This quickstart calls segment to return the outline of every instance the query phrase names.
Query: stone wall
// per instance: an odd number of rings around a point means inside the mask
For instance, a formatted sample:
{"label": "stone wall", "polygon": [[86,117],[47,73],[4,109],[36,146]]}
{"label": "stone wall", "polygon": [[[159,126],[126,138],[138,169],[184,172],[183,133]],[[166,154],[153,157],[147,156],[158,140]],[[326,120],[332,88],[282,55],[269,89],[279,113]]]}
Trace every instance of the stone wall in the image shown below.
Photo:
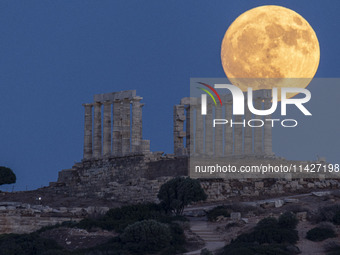
{"label": "stone wall", "polygon": [[215,179],[211,179],[209,180],[202,180],[201,184],[208,196],[208,201],[221,201],[236,197],[243,198],[274,196],[283,196],[286,194],[308,192],[316,190],[321,190],[340,189],[340,181],[338,180],[300,179],[296,180],[274,179],[243,179],[237,180]]}
{"label": "stone wall", "polygon": [[[57,183],[51,183],[50,188],[55,192],[77,197],[92,198],[101,198],[117,202],[129,204],[143,202],[158,202],[157,194],[161,185],[175,176],[188,176],[188,157],[175,157],[172,155],[165,155],[161,152],[141,155],[134,155],[96,160],[84,161],[78,163],[71,169],[60,171]],[[201,179],[202,186],[208,195],[208,202],[220,201],[235,197],[250,197],[282,195],[286,193],[291,193],[319,189],[331,189],[340,187],[338,180],[310,179],[304,179],[302,178],[289,180],[285,179],[245,179]],[[231,158],[230,162],[234,165],[244,164],[271,163],[272,165],[293,163],[294,164],[301,164],[307,162],[290,161],[280,158],[266,158],[254,157],[250,160],[248,156],[246,159],[242,158]]]}
{"label": "stone wall", "polygon": [[[307,192],[318,190],[340,189],[340,182],[337,180],[301,179],[286,180],[284,179],[242,179],[238,180],[216,179],[201,179],[201,184],[208,196],[207,202],[216,202],[231,199],[229,198],[238,199],[251,198],[255,199],[259,197],[283,196],[287,194]],[[110,200],[128,204],[147,202],[159,202],[157,198],[157,194],[161,185],[173,177],[170,176],[166,177],[159,177],[153,180],[142,178],[136,178],[120,183],[114,181],[103,184],[97,190],[93,190],[93,183],[91,185],[77,185],[72,191],[71,195],[82,197],[91,197],[104,198]],[[58,192],[67,192],[69,189],[66,186],[57,188]]]}
{"label": "stone wall", "polygon": [[56,192],[78,197],[86,197],[103,198],[119,202],[128,203],[147,201],[157,201],[156,196],[160,186],[167,180],[175,176],[186,176],[188,167],[188,157],[175,157],[172,155],[165,155],[161,152],[156,153],[140,154],[132,155],[121,157],[116,157],[94,160],[83,161],[74,165],[71,169],[62,170],[59,174],[58,181],[50,184],[50,188]]}

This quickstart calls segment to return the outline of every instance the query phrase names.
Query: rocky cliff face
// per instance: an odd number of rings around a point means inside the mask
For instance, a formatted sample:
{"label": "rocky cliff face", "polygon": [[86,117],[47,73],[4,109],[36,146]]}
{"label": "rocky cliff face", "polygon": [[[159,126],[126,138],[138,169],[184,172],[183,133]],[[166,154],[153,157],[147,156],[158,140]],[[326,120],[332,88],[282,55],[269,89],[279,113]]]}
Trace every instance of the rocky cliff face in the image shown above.
{"label": "rocky cliff face", "polygon": [[[146,202],[158,202],[157,195],[161,185],[175,176],[188,176],[188,157],[176,157],[172,155],[163,155],[163,153],[149,153],[142,155],[134,155],[96,160],[89,160],[78,163],[71,169],[61,171],[57,182],[52,183],[47,187],[35,191],[19,192],[12,194],[1,194],[0,199],[0,233],[25,233],[34,231],[43,226],[51,225],[65,221],[74,220],[78,221],[90,214],[95,210],[106,212],[109,208],[125,204],[132,204]],[[208,202],[249,199],[259,197],[268,197],[281,196],[285,194],[299,193],[313,190],[332,189],[340,189],[340,180],[323,179],[321,175],[318,179],[255,179],[201,179],[201,184],[208,196]],[[38,196],[43,198],[44,206],[33,199]],[[244,159],[234,159],[236,164],[244,164]],[[280,162],[291,162],[280,159]],[[276,159],[268,159],[278,163]],[[19,202],[6,202],[8,201],[21,201]]]}
{"label": "rocky cliff face", "polygon": [[17,202],[0,202],[0,234],[11,233],[18,233],[16,234],[29,233],[35,231],[45,226],[53,225],[67,221],[79,221],[85,217],[95,212],[96,210],[102,212],[100,213],[105,213],[109,208],[104,207],[70,208],[61,207],[59,208],[52,208],[48,206],[37,205],[33,205]]}
{"label": "rocky cliff face", "polygon": [[[71,169],[64,170],[59,173],[58,181],[50,185],[49,189],[56,193],[81,198],[96,198],[123,203],[158,202],[157,195],[160,186],[167,181],[175,176],[187,176],[189,167],[189,157],[177,157],[173,155],[164,155],[158,152],[139,155],[134,155],[101,159],[97,160],[89,160],[78,163]],[[282,194],[286,192],[290,193],[313,189],[336,188],[340,187],[338,181],[325,179],[321,176],[317,179],[305,179],[298,177],[299,179],[248,179],[245,178],[241,179],[201,179],[202,186],[208,195],[208,202],[223,200],[234,197],[271,196]],[[305,164],[309,162],[291,161],[281,158],[269,157],[252,157],[240,158],[234,157],[229,160],[231,164],[239,167],[244,164],[253,165],[264,163],[274,165]]]}
{"label": "rocky cliff face", "polygon": [[71,169],[62,170],[59,174],[58,181],[50,184],[50,189],[57,193],[64,194],[70,196],[79,197],[102,198],[113,201],[124,203],[153,202],[157,202],[157,194],[160,187],[163,183],[175,176],[184,176],[188,175],[188,157],[175,157],[172,155],[163,155],[157,152],[140,155],[134,155],[119,157],[83,161],[74,165]]}

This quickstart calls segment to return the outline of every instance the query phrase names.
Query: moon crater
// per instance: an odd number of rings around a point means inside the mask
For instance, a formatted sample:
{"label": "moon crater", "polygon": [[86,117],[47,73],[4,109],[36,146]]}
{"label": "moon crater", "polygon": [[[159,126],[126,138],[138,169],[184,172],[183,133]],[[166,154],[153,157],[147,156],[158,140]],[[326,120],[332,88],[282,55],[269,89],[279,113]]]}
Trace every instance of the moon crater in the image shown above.
{"label": "moon crater", "polygon": [[[299,14],[289,9],[278,6],[260,6],[244,13],[237,18],[229,27],[222,41],[221,54],[222,65],[227,76],[234,85],[238,86],[245,92],[250,85],[249,82],[245,82],[243,78],[260,79],[278,79],[279,84],[273,84],[273,82],[256,82],[251,85],[254,89],[259,89],[283,86],[306,87],[315,74],[319,65],[320,53],[318,40],[314,31],[307,21]],[[304,83],[297,85],[286,81],[292,78],[306,78]]]}

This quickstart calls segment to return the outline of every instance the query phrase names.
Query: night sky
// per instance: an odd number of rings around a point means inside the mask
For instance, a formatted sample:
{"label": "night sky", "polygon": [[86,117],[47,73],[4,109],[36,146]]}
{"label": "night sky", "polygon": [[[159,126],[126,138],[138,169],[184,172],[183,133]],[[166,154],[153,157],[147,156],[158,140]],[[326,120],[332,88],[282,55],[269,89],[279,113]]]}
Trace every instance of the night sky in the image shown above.
{"label": "night sky", "polygon": [[[180,99],[189,95],[189,85],[191,77],[225,77],[220,61],[220,45],[225,32],[234,19],[251,8],[263,5],[280,5],[296,11],[308,21],[318,35],[321,51],[321,59],[316,77],[327,78],[339,78],[340,1],[336,0],[236,1],[225,0],[217,1],[202,1],[116,0],[30,1],[0,0],[0,93],[1,97],[0,126],[0,164],[12,168],[17,176],[17,182],[14,186],[14,190],[32,189],[47,185],[51,181],[56,181],[58,171],[69,168],[82,159],[84,114],[82,103],[92,103],[94,94],[133,89],[143,98],[143,133],[144,139],[151,139],[151,151],[173,152],[173,105],[179,103]],[[308,106],[314,117],[303,119],[301,126],[293,130],[274,129],[273,149],[276,154],[291,159],[314,160],[316,155],[325,156],[330,162],[339,163],[339,130],[340,88],[329,81],[327,86],[308,86],[313,98]],[[11,191],[14,185],[6,185],[1,189]]]}

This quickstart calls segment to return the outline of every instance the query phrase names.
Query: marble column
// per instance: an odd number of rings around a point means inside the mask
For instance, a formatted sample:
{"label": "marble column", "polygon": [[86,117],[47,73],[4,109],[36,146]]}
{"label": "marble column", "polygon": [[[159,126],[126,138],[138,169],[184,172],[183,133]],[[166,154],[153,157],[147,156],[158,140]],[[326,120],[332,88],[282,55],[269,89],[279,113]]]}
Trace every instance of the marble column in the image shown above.
{"label": "marble column", "polygon": [[[272,149],[272,123],[269,121],[265,121],[264,126],[264,136],[263,141],[264,139],[264,154],[268,155],[272,155],[273,154]],[[271,105],[271,98],[265,98],[264,101],[264,109],[270,109]],[[268,119],[271,119],[271,115],[269,115],[265,117]]]}
{"label": "marble column", "polygon": [[[215,157],[223,157],[223,125],[216,125],[215,128],[215,147],[214,151]],[[216,105],[218,106],[215,106],[215,119],[222,119],[222,108],[220,105]]]}
{"label": "marble column", "polygon": [[102,104],[100,102],[96,102],[95,104],[94,102],[94,149],[93,154],[94,158],[100,158],[102,155],[102,133],[101,108]]}
{"label": "marble column", "polygon": [[197,104],[195,108],[196,109],[196,113],[195,132],[195,154],[198,155],[202,155],[202,154],[204,150],[204,146],[203,139],[204,139],[203,134],[204,130],[203,121],[203,117],[201,113],[201,105],[199,104]]}
{"label": "marble column", "polygon": [[[257,154],[262,154],[263,152],[262,147],[263,135],[262,133],[263,127],[254,127],[254,153]],[[262,98],[258,97],[256,99],[255,97],[254,107],[255,109],[260,110],[262,109]],[[254,119],[261,119],[262,121],[262,116],[258,115],[256,115],[255,114]],[[257,122],[253,124],[257,126],[261,123]]]}
{"label": "marble column", "polygon": [[185,114],[185,110],[183,105],[176,105],[174,106],[173,119],[173,123],[174,147],[174,154],[177,155],[183,155],[184,153],[184,146],[183,139],[185,136],[184,128]]}
{"label": "marble column", "polygon": [[228,120],[228,124],[225,125],[224,148],[224,154],[225,156],[229,156],[233,154],[233,129],[230,125],[230,122],[232,118],[232,101],[228,100],[230,101],[226,101],[225,106],[225,110],[226,120]]}
{"label": "marble column", "polygon": [[121,131],[122,125],[121,114],[121,110],[122,102],[119,100],[115,100],[113,104],[113,132],[112,136],[113,150],[113,155],[117,156],[122,154],[122,136]]}
{"label": "marble column", "polygon": [[141,147],[142,153],[146,154],[150,153],[150,140],[142,140],[141,145]]}
{"label": "marble column", "polygon": [[140,101],[144,98],[136,96],[132,100],[132,120],[131,141],[131,148],[132,152],[141,152],[142,130],[142,108],[144,104],[143,105]]}
{"label": "marble column", "polygon": [[[247,105],[247,99],[245,99],[245,123],[246,125],[244,129],[244,154],[249,155],[253,153],[253,144],[252,131],[252,127],[249,126],[248,123],[249,120],[252,119],[252,114],[249,109]],[[247,96],[245,93],[245,98],[247,98]]]}
{"label": "marble column", "polygon": [[130,152],[130,99],[126,98],[124,100],[123,98],[122,115],[122,152],[124,156]]}
{"label": "marble column", "polygon": [[193,134],[193,126],[191,122],[192,120],[193,122],[193,112],[190,105],[188,105],[184,108],[186,108],[186,146],[187,154],[190,156],[193,151],[193,144],[191,140],[191,134]]}
{"label": "marble column", "polygon": [[234,154],[237,155],[241,155],[243,152],[243,127],[244,119],[242,115],[236,115],[235,114],[233,123],[234,129]]}
{"label": "marble column", "polygon": [[112,104],[110,101],[106,101],[102,104],[104,104],[104,111],[103,118],[104,116],[103,123],[103,154],[106,158],[107,157],[111,155],[111,108]]}
{"label": "marble column", "polygon": [[92,158],[92,109],[93,105],[91,104],[83,104],[83,105],[85,108],[85,115],[84,134],[84,150],[83,157],[86,161],[87,160]]}
{"label": "marble column", "polygon": [[205,115],[205,154],[211,156],[213,155],[213,118],[212,105],[213,104],[209,103],[207,105],[207,115]]}

